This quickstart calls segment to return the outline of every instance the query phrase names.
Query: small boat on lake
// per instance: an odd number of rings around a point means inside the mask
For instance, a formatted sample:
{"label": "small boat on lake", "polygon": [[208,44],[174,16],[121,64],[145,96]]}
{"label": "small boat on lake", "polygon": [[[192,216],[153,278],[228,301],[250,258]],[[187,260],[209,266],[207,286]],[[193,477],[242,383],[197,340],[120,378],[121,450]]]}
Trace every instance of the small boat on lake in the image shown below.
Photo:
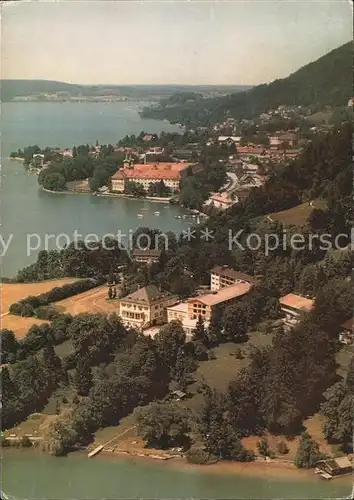
{"label": "small boat on lake", "polygon": [[140,218],[143,218],[143,214],[139,213],[137,216]]}
{"label": "small boat on lake", "polygon": [[158,216],[159,214],[160,216],[160,212],[159,211],[155,211],[154,214]]}

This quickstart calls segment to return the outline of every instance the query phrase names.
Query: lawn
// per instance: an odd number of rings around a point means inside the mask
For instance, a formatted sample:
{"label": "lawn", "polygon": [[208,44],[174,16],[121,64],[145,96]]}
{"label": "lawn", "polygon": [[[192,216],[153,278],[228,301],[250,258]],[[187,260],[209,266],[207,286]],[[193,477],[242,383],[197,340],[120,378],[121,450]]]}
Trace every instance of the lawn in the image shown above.
{"label": "lawn", "polygon": [[[267,335],[260,332],[251,332],[250,337],[248,341],[240,344],[230,343],[221,344],[213,350],[216,359],[200,362],[195,375],[195,382],[188,387],[188,392],[191,396],[182,403],[193,410],[199,408],[202,403],[203,399],[202,395],[197,392],[198,385],[203,381],[218,391],[223,392],[227,389],[229,382],[235,379],[237,372],[241,369],[247,366],[249,361],[248,354],[252,346],[261,347],[271,344],[272,340],[272,334]],[[234,354],[240,348],[243,354],[243,359],[238,359]]]}
{"label": "lawn", "polygon": [[61,358],[63,358],[68,355],[74,352],[73,344],[71,339],[69,339],[56,346],[55,347],[54,349],[57,355]]}
{"label": "lawn", "polygon": [[308,219],[314,208],[325,208],[326,204],[324,200],[315,200],[312,206],[307,202],[294,207],[287,210],[274,213],[268,215],[269,219],[271,219],[283,223],[284,225],[301,226],[305,225]]}
{"label": "lawn", "polygon": [[15,435],[20,438],[26,434],[34,436],[41,436],[40,427],[49,419],[53,417],[39,413],[34,413],[28,417],[25,421],[10,429],[4,430],[4,436],[7,437],[11,435]]}
{"label": "lawn", "polygon": [[324,123],[327,124],[333,113],[332,111],[320,111],[310,116],[306,119],[310,122],[315,125],[319,125]]}
{"label": "lawn", "polygon": [[339,351],[337,352],[336,357],[336,361],[338,366],[337,368],[337,372],[340,376],[344,378],[347,375],[350,361],[352,357],[354,354],[354,344],[350,345],[340,345]]}
{"label": "lawn", "polygon": [[70,407],[70,404],[75,394],[75,389],[71,386],[61,386],[54,392],[48,401],[42,412],[45,415],[55,415],[60,407],[60,412],[66,408]]}

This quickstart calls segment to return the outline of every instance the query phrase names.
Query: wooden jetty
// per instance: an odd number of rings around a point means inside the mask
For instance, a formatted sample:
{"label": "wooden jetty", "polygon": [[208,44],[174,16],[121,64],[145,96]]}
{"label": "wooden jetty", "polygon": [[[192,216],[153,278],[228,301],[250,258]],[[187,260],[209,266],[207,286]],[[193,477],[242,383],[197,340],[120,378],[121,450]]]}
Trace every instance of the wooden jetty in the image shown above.
{"label": "wooden jetty", "polygon": [[92,451],[88,454],[88,458],[91,458],[99,453],[103,450],[104,446],[105,445],[101,445],[97,447]]}
{"label": "wooden jetty", "polygon": [[96,448],[89,453],[88,454],[88,458],[91,458],[97,455],[106,447],[111,443],[115,441],[118,438],[124,435],[130,431],[136,428],[136,425],[135,425],[131,427],[122,432],[115,436],[111,439],[102,445],[97,446]]}

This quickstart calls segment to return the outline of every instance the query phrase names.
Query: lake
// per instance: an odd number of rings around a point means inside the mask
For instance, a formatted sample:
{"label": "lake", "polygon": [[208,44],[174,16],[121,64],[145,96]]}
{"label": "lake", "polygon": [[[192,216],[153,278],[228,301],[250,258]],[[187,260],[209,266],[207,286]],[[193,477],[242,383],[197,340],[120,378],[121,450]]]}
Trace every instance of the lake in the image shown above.
{"label": "lake", "polygon": [[64,458],[54,458],[32,450],[5,450],[3,454],[2,483],[3,490],[12,500],[35,499],[49,500],[54,499],[93,499],[146,498],[157,499],[170,498],[259,499],[274,498],[291,499],[336,498],[348,496],[351,490],[351,482],[349,477],[326,482],[314,476],[296,480],[266,479],[238,474],[228,475],[207,472],[207,465],[205,469],[187,468],[180,469],[167,463],[150,460],[96,458],[90,460],[84,455],[76,453]]}
{"label": "lake", "polygon": [[[166,122],[140,118],[137,103],[87,103],[83,104],[63,103],[3,103],[1,120],[2,135],[1,214],[1,234],[5,242],[10,242],[8,250],[2,260],[2,276],[13,277],[18,269],[33,262],[39,250],[65,244],[67,237],[58,235],[67,235],[72,241],[75,229],[81,235],[94,233],[101,237],[108,233],[116,234],[120,231],[125,234],[132,232],[140,225],[159,228],[164,232],[171,231],[179,233],[188,225],[187,221],[175,218],[183,212],[180,207],[170,205],[166,203],[160,204],[144,201],[82,195],[52,194],[39,189],[36,175],[29,174],[20,162],[8,160],[10,152],[28,145],[71,147],[76,144],[94,144],[96,139],[101,143],[114,143],[127,134],[139,134],[142,130],[153,133],[180,130]],[[143,218],[136,217],[139,212],[143,214]],[[160,216],[155,215],[154,211],[160,211]]]}
{"label": "lake", "polygon": [[[75,229],[82,234],[95,233],[102,235],[108,233],[127,232],[141,225],[156,227],[164,231],[180,232],[188,223],[175,217],[182,212],[179,207],[136,200],[97,197],[86,195],[55,195],[39,190],[36,176],[28,174],[21,163],[7,160],[10,151],[32,144],[67,147],[82,143],[94,143],[97,139],[102,143],[115,143],[124,135],[133,133],[137,134],[143,129],[148,132],[178,130],[167,123],[140,119],[136,104],[126,103],[103,104],[99,103],[80,104],[34,103],[4,103],[2,107],[2,140],[1,233],[5,240],[13,232],[13,237],[8,251],[2,260],[2,276],[13,276],[18,269],[34,261],[38,250],[27,252],[26,243],[28,235],[37,233],[42,240],[41,249],[45,234],[73,234]],[[13,499],[35,499],[164,498],[330,498],[347,496],[349,492],[349,481],[341,480],[326,482],[314,477],[306,481],[273,480],[237,475],[222,475],[208,474],[207,469],[178,469],[152,461],[123,460],[115,461],[103,458],[89,460],[83,455],[73,454],[66,458],[53,458],[32,450],[5,450],[2,457],[2,489]],[[144,215],[142,220],[136,216],[141,210]],[[160,216],[153,214],[158,208]]]}

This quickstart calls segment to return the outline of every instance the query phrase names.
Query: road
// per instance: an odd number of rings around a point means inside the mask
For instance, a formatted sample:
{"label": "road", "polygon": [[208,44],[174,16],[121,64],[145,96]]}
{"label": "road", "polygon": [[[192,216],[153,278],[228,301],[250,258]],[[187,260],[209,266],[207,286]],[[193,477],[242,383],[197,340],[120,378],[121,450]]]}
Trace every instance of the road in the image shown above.
{"label": "road", "polygon": [[229,193],[233,191],[237,188],[239,182],[236,174],[232,172],[227,172],[227,175],[230,181],[228,186],[225,190],[225,192]]}

